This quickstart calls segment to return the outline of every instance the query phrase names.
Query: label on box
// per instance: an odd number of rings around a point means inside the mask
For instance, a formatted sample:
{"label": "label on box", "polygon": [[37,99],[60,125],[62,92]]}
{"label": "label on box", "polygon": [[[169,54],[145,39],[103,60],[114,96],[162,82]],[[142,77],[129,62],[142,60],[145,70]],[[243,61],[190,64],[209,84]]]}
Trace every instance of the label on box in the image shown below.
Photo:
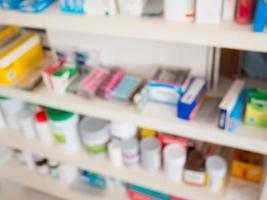
{"label": "label on box", "polygon": [[204,185],[205,183],[206,177],[206,173],[204,172],[199,172],[186,169],[185,168],[184,175],[184,180],[185,182],[199,185]]}

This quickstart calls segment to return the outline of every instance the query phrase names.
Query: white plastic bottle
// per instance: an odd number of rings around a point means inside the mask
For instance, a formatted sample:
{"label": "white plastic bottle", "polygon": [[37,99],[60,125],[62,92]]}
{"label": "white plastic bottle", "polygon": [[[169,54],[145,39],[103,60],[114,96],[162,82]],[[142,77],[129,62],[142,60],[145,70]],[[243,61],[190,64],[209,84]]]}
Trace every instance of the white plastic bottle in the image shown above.
{"label": "white plastic bottle", "polygon": [[33,115],[33,113],[26,108],[23,108],[23,109],[19,111],[17,115],[17,119],[19,126],[20,129],[25,136],[25,137],[29,139],[33,139],[36,138],[36,132],[34,124]]}
{"label": "white plastic bottle", "polygon": [[70,112],[63,111],[50,108],[48,108],[47,111],[48,117],[51,123],[51,129],[57,144],[58,144],[59,148],[66,152],[74,152],[80,149],[81,146],[80,143],[78,132],[78,123],[79,117],[77,114]]}
{"label": "white plastic bottle", "polygon": [[54,139],[49,125],[47,116],[44,110],[43,110],[36,112],[34,117],[35,121],[35,125],[37,134],[41,141],[46,144],[52,144],[54,143]]}
{"label": "white plastic bottle", "polygon": [[12,129],[18,129],[19,127],[18,121],[17,118],[17,114],[25,105],[22,101],[14,99],[13,99],[6,97],[0,97],[0,104],[3,112],[6,119],[7,126]]}

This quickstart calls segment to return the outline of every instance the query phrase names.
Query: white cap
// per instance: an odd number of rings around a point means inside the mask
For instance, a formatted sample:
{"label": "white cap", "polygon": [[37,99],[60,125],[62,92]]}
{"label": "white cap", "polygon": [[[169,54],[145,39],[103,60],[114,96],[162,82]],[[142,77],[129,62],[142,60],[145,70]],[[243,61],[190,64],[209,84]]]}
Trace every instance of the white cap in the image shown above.
{"label": "white cap", "polygon": [[113,121],[110,125],[110,132],[112,137],[118,138],[122,140],[129,139],[135,137],[137,134],[138,127],[130,123],[124,122]]}
{"label": "white cap", "polygon": [[178,167],[185,164],[186,158],[186,151],[184,146],[180,144],[176,144],[172,143],[174,144],[169,144],[164,148],[163,152],[164,164],[165,166],[174,167],[178,166]]}
{"label": "white cap", "polygon": [[226,174],[227,170],[227,164],[225,160],[222,157],[218,156],[214,155],[216,156],[209,156],[206,161],[206,168],[208,172],[209,176],[215,176],[219,178],[224,178]]}
{"label": "white cap", "polygon": [[108,141],[110,137],[108,131],[108,126],[109,122],[104,120],[98,119],[96,118],[84,117],[81,121],[79,126],[82,138],[84,143],[89,145],[91,146],[100,145],[105,143],[108,142]]}

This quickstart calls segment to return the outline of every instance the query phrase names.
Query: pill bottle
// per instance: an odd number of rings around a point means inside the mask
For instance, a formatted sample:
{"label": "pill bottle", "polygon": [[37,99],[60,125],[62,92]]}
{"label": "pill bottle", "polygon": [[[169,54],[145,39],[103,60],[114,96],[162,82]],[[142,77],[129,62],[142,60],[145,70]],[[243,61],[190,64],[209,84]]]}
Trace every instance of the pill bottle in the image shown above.
{"label": "pill bottle", "polygon": [[139,144],[137,139],[135,138],[130,138],[132,139],[123,140],[122,143],[122,151],[124,164],[128,167],[133,167],[138,165],[139,163]]}
{"label": "pill bottle", "polygon": [[1,107],[6,120],[7,126],[12,129],[18,129],[19,127],[17,119],[17,114],[25,105],[23,102],[18,100],[9,98],[7,97],[2,97],[1,95],[0,100],[0,105]]}
{"label": "pill bottle", "polygon": [[34,116],[35,122],[36,132],[40,140],[45,144],[50,144],[54,143],[54,139],[49,125],[48,118],[45,111],[43,110],[36,112]]}
{"label": "pill bottle", "polygon": [[206,167],[208,175],[208,184],[211,190],[216,192],[217,191],[221,190],[223,188],[227,171],[227,164],[225,160],[222,157],[218,156],[214,155],[216,156],[209,156],[206,161]]}
{"label": "pill bottle", "polygon": [[161,165],[161,146],[158,140],[159,139],[157,139],[153,137],[147,137],[143,139],[140,144],[141,156],[141,164],[143,168],[149,171],[157,171],[160,169]]}
{"label": "pill bottle", "polygon": [[201,151],[195,150],[193,150],[189,152],[188,157],[185,168],[184,173],[184,181],[187,183],[195,185],[201,186],[205,185],[206,181],[205,159],[204,155]]}
{"label": "pill bottle", "polygon": [[88,117],[84,117],[81,121],[79,125],[79,128],[83,144],[84,144],[87,151],[91,153],[97,154],[101,154],[106,153],[107,149],[107,144],[110,138],[109,131],[108,132],[109,127],[109,123],[108,121],[95,118]]}
{"label": "pill bottle", "polygon": [[20,110],[17,114],[17,119],[19,126],[19,127],[21,131],[25,136],[28,139],[32,139],[36,138],[36,132],[34,124],[33,113],[30,111],[25,107],[24,108]]}
{"label": "pill bottle", "polygon": [[47,110],[47,114],[50,121],[51,127],[52,132],[56,142],[61,150],[65,151],[66,152],[74,152],[80,149],[80,142],[78,132],[78,124],[79,116],[75,113],[58,110],[52,108],[48,108]]}
{"label": "pill bottle", "polygon": [[109,142],[108,147],[108,154],[111,161],[113,167],[119,167],[123,166],[123,160],[122,151],[122,147],[121,142],[114,140],[113,140]]}
{"label": "pill bottle", "polygon": [[163,160],[164,172],[168,179],[169,179],[174,182],[180,182],[182,179],[183,171],[186,160],[186,151],[185,147],[181,144],[176,143],[173,143],[166,145],[163,151]]}

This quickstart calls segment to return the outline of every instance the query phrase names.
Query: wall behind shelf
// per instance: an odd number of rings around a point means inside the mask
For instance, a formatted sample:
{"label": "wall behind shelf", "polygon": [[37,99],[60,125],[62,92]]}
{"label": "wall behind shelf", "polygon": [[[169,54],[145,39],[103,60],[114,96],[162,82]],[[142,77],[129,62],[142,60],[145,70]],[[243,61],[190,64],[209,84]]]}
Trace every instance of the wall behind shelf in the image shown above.
{"label": "wall behind shelf", "polygon": [[146,77],[151,76],[153,70],[157,64],[164,65],[188,67],[192,69],[193,74],[201,76],[207,76],[207,68],[209,56],[208,51],[208,47],[196,45],[180,44],[175,44],[163,42],[152,41],[133,39],[97,35],[58,31],[53,30],[48,30],[49,39],[51,46],[70,46],[68,47],[89,50],[99,50],[102,61],[104,65],[117,65],[132,73]]}

